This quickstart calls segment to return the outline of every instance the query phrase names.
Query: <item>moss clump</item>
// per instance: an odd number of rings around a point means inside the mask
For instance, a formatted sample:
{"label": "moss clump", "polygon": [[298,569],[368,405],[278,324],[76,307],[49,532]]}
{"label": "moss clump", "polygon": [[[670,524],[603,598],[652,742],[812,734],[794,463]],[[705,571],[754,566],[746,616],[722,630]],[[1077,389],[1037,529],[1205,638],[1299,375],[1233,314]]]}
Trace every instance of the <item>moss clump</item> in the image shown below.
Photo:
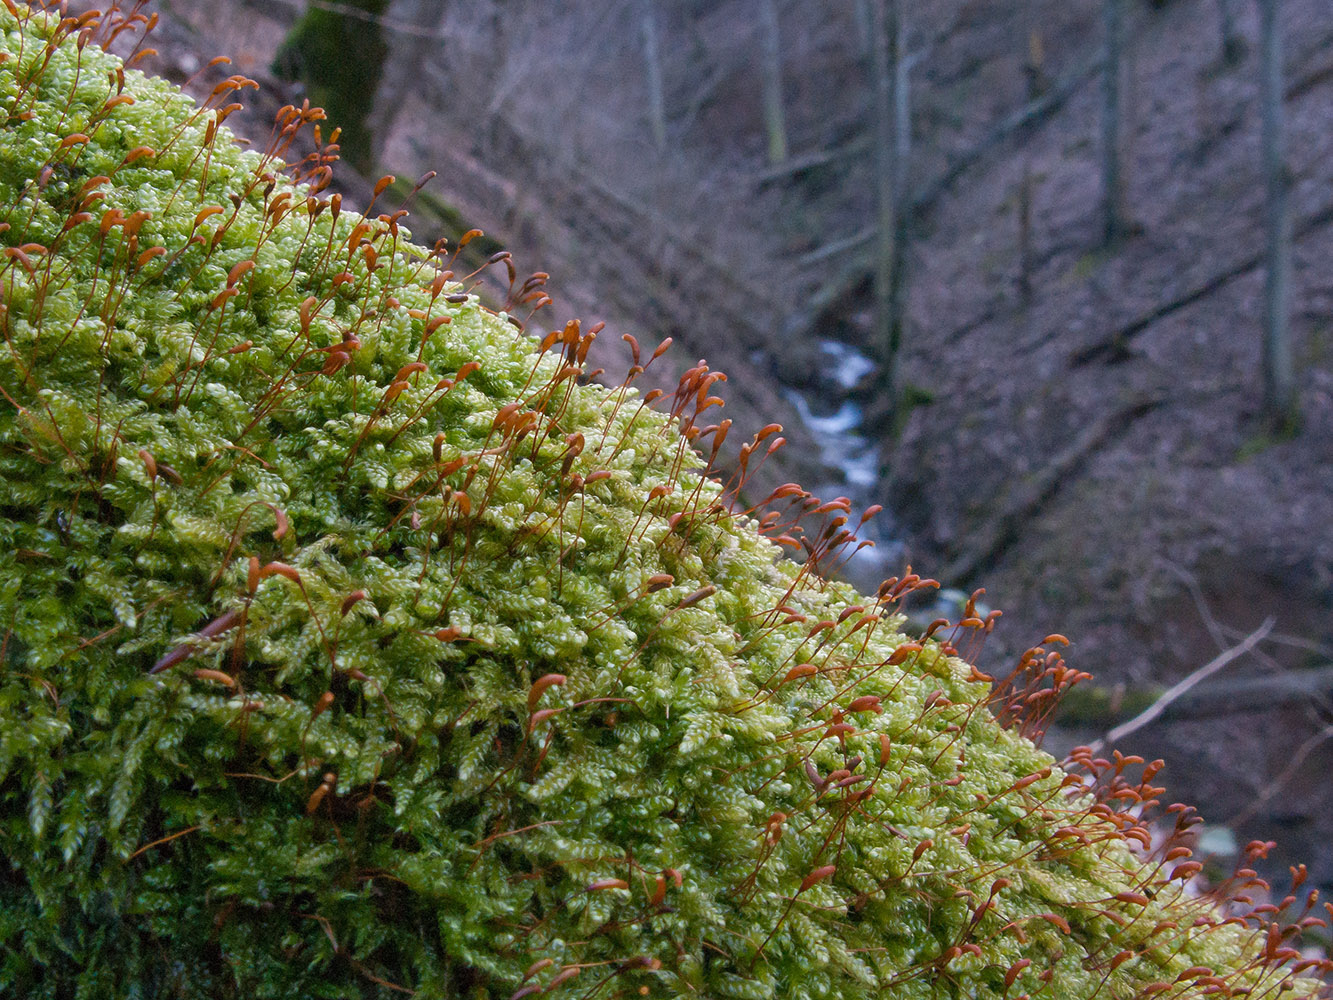
{"label": "moss clump", "polygon": [[1130,850],[1147,833],[1118,807],[1155,793],[1119,780],[1124,767],[1082,758],[1102,797],[1032,744],[1015,720],[1072,677],[1054,653],[1031,651],[1025,678],[999,694],[947,642],[907,640],[894,603],[921,581],[891,581],[871,600],[812,572],[848,540],[835,528],[812,536],[804,566],[778,557],[795,528],[740,511],[739,485],[714,483],[688,439],[714,406],[706,367],[687,372],[668,415],[651,410],[630,384],[590,385],[579,368],[591,338],[574,325],[537,343],[482,305],[390,217],[360,218],[292,179],[274,154],[304,119],[290,111],[274,151],[242,154],[209,109],[85,42],[99,24],[6,4],[0,15],[0,290],[0,628],[0,994],[19,997],[519,997],[524,995],[705,997],[1186,996],[1216,985],[1261,996],[1291,983],[1289,937],[1267,935],[1183,890],[1190,869]]}

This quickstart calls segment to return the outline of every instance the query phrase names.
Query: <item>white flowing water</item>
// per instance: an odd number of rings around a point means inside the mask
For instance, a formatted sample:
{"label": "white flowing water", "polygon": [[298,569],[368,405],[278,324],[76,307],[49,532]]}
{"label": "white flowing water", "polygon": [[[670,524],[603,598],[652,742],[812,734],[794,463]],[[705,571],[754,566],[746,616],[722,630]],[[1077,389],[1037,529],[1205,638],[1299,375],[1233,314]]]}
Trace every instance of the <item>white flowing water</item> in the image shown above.
{"label": "white flowing water", "polygon": [[875,363],[854,348],[839,341],[828,340],[821,343],[820,347],[822,352],[830,357],[833,363],[832,374],[836,381],[845,389],[850,391],[867,375],[874,369]]}
{"label": "white flowing water", "polygon": [[845,478],[847,487],[859,492],[873,488],[878,476],[878,449],[859,433],[862,417],[860,405],[846,399],[832,416],[819,416],[814,413],[806,396],[797,390],[787,388],[785,395],[795,408],[820,449],[820,457],[825,465],[840,470]]}
{"label": "white flowing water", "polygon": [[[823,464],[841,473],[841,481],[809,486],[815,494],[826,500],[839,495],[846,495],[852,502],[854,524],[863,510],[876,503],[888,508],[887,498],[879,487],[880,457],[878,447],[862,433],[863,413],[860,405],[847,396],[875,367],[874,362],[854,348],[839,341],[827,340],[820,344],[821,351],[829,360],[828,373],[843,393],[820,400],[816,393],[787,388],[783,392],[797,411],[818,447]],[[902,542],[893,537],[894,522],[887,509],[858,530],[859,537],[875,541],[875,547],[862,549],[842,571],[847,577],[862,587],[875,587],[886,574],[898,572],[903,550]],[[837,408],[833,413],[822,412],[835,404]]]}

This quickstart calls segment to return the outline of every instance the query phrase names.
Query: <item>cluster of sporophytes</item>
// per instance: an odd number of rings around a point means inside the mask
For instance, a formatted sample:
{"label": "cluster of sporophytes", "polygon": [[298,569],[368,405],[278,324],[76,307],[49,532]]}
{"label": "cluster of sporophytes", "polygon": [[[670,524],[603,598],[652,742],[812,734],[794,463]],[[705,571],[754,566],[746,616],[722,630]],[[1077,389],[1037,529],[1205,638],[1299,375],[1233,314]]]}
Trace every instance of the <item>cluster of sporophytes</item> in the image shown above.
{"label": "cluster of sporophytes", "polygon": [[[845,500],[823,503],[792,485],[749,507],[744,483],[778,438],[770,426],[745,445],[729,478],[712,469],[730,423],[713,423],[719,374],[697,365],[659,403],[633,386],[653,359],[638,355],[620,384],[598,385],[582,367],[593,335],[572,324],[545,337],[524,332],[544,298],[541,275],[512,285],[506,314],[488,311],[451,270],[451,248],[413,246],[397,214],[356,216],[324,193],[330,149],[289,167],[280,158],[318,111],[285,108],[267,151],[241,152],[221,124],[245,78],[231,77],[200,107],[166,82],[144,78],[98,45],[144,19],[134,11],[62,19],[60,9],[5,0],[0,15],[0,393],[0,994],[16,997],[745,997],[1145,997],[1302,995],[1317,988],[1293,940],[1323,912],[1312,896],[1246,906],[1254,872],[1201,893],[1187,846],[1149,841],[1154,765],[1079,752],[1062,767],[1030,741],[1059,690],[1076,678],[1048,638],[997,684],[961,655],[994,624],[973,615],[909,640],[897,603],[927,582],[908,574],[866,598],[820,575],[856,544]],[[1176,808],[1175,834],[1195,820]]]}

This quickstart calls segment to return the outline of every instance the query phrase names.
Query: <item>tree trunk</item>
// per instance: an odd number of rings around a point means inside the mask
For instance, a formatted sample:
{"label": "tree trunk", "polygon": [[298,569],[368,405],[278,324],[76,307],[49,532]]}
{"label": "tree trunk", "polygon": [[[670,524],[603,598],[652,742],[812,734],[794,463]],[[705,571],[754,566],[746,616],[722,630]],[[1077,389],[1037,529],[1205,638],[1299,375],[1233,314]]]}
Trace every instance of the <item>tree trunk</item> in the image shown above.
{"label": "tree trunk", "polygon": [[1023,306],[1030,305],[1032,297],[1032,277],[1035,256],[1033,244],[1032,219],[1033,209],[1032,201],[1034,182],[1030,159],[1024,161],[1022,180],[1020,184],[1018,203],[1019,227],[1019,269],[1018,288]]}
{"label": "tree trunk", "polygon": [[1028,4],[1023,4],[1018,19],[1018,25],[1027,53],[1023,69],[1026,83],[1027,101],[1032,101],[1042,96],[1051,84],[1047,71],[1044,39],[1040,14]]}
{"label": "tree trunk", "polygon": [[1265,418],[1274,430],[1284,431],[1292,429],[1297,415],[1289,326],[1292,223],[1289,202],[1290,180],[1285,154],[1283,101],[1284,97],[1281,35],[1278,20],[1279,0],[1258,0],[1260,19],[1260,97],[1262,113],[1262,151],[1267,203],[1266,280],[1264,311],[1263,371],[1263,394]]}
{"label": "tree trunk", "polygon": [[1237,30],[1234,6],[1235,0],[1217,0],[1221,41],[1221,60],[1224,65],[1233,66],[1239,63],[1244,57],[1246,46],[1243,38]]}
{"label": "tree trunk", "polygon": [[1028,34],[1028,58],[1024,68],[1027,85],[1027,100],[1032,101],[1042,96],[1048,88],[1050,82],[1045,70],[1045,50],[1042,33],[1034,29]]}
{"label": "tree trunk", "polygon": [[1124,179],[1122,171],[1121,96],[1122,87],[1123,25],[1121,0],[1103,0],[1103,12],[1105,55],[1103,71],[1102,154],[1103,207],[1102,216],[1102,245],[1111,246],[1125,232],[1124,195]]}
{"label": "tree trunk", "polygon": [[389,29],[390,56],[384,64],[370,119],[377,154],[381,154],[391,134],[394,123],[410,93],[421,84],[423,66],[427,59],[442,51],[442,31],[446,6],[441,0],[394,0],[386,14],[391,24],[410,25],[419,30],[410,34]]}
{"label": "tree trunk", "polygon": [[781,41],[777,0],[760,0],[760,24],[763,46],[762,62],[764,115],[769,163],[773,165],[784,162],[788,155],[788,145],[782,88]]}
{"label": "tree trunk", "polygon": [[657,23],[653,0],[642,0],[640,7],[640,17],[648,103],[648,117],[655,147],[660,152],[664,152],[667,145],[664,90]]}
{"label": "tree trunk", "polygon": [[872,13],[873,0],[858,0],[854,7],[859,57],[868,64],[873,60],[873,51],[875,42],[874,27],[874,21]]}
{"label": "tree trunk", "polygon": [[903,187],[903,120],[907,117],[903,112],[902,27],[898,0],[869,0],[871,9],[874,130],[876,154],[877,236],[874,282],[876,335],[875,342],[880,363],[880,395],[887,413],[892,417],[897,409],[897,365],[902,333],[899,265],[901,258],[901,198]]}
{"label": "tree trunk", "polygon": [[896,162],[893,181],[893,196],[897,229],[893,243],[895,254],[892,266],[893,279],[890,312],[894,332],[893,341],[895,356],[900,349],[906,325],[908,278],[907,274],[909,238],[909,229],[913,216],[908,205],[907,170],[911,154],[910,60],[906,48],[906,16],[900,6],[895,17],[896,33],[893,40],[893,63],[895,70],[895,137],[894,150]]}

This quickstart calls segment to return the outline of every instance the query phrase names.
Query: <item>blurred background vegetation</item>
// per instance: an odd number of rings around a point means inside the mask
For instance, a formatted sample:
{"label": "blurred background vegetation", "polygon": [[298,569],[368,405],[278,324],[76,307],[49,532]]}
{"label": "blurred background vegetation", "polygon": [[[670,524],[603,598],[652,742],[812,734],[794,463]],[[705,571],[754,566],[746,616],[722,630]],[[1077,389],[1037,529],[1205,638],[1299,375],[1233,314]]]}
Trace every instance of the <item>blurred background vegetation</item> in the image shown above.
{"label": "blurred background vegetation", "polygon": [[[738,442],[772,419],[784,423],[789,445],[768,462],[762,485],[797,479],[821,495],[886,507],[870,528],[877,545],[845,570],[867,588],[908,562],[957,593],[987,587],[986,603],[1007,612],[980,658],[992,673],[1054,628],[1075,640],[1069,660],[1098,679],[1071,699],[1047,743],[1055,750],[1092,739],[1168,761],[1169,794],[1199,804],[1209,822],[1203,848],[1223,855],[1251,838],[1279,840],[1271,875],[1304,860],[1318,885],[1333,883],[1333,486],[1333,10],[1325,0],[833,0],[815,4],[776,0],[160,0],[164,32],[152,68],[206,92],[221,75],[239,71],[263,85],[236,128],[262,146],[278,106],[309,98],[343,131],[339,187],[364,208],[381,173],[401,177],[375,207],[392,211],[426,170],[440,174],[412,199],[414,236],[427,242],[481,227],[480,256],[504,245],[528,268],[551,272],[554,301],[529,326],[552,330],[574,315],[608,322],[594,360],[614,383],[629,364],[622,333],[650,346],[671,335],[678,371],[701,357],[729,373],[727,410]],[[1163,711],[1148,724],[1124,724],[1154,703]],[[1158,698],[1181,680],[1196,682],[1167,705]],[[958,613],[947,598],[921,616]],[[233,57],[231,67],[204,67],[217,52]]]}

